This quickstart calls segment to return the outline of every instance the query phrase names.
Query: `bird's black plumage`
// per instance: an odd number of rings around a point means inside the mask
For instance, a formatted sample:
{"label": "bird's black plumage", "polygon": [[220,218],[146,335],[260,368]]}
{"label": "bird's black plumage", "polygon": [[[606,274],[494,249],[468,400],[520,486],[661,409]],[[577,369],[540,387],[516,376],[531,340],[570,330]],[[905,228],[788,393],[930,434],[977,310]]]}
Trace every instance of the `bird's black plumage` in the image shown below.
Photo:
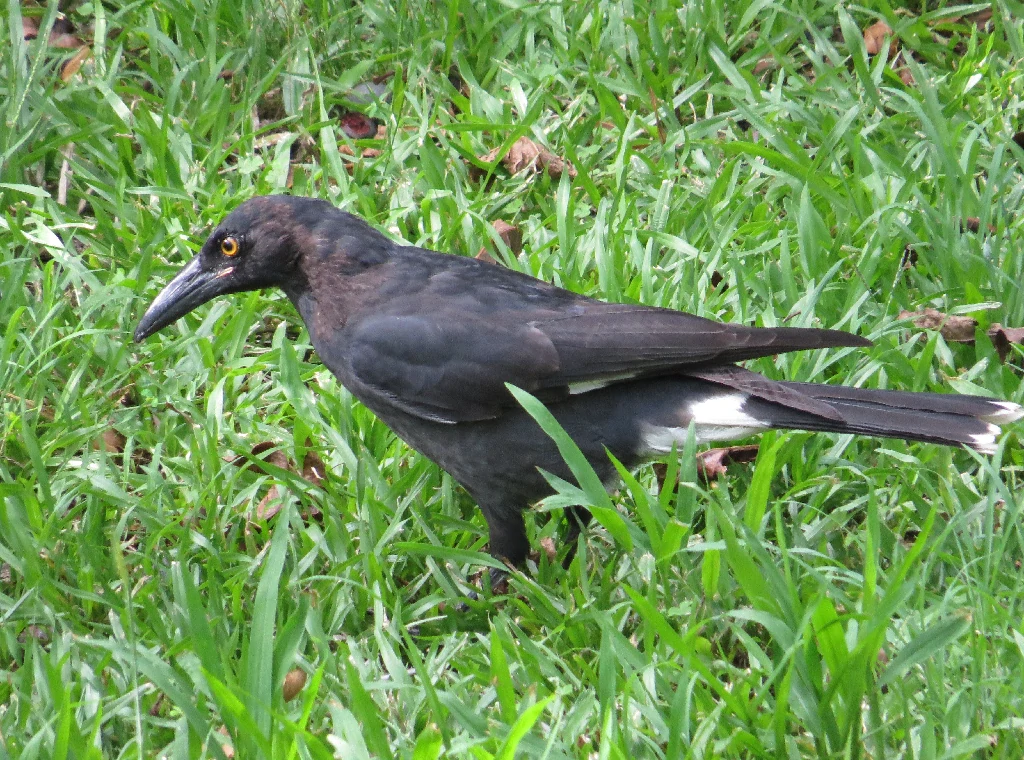
{"label": "bird's black plumage", "polygon": [[492,553],[518,565],[529,551],[521,512],[551,490],[538,468],[571,479],[555,445],[517,404],[505,384],[519,386],[542,399],[607,483],[616,478],[606,450],[629,467],[654,457],[684,439],[692,423],[700,440],[727,439],[770,428],[847,432],[992,449],[999,424],[1019,418],[1024,411],[1012,402],[950,394],[910,393],[773,381],[736,365],[739,361],[797,350],[870,345],[870,341],[838,330],[790,328],[756,328],[720,323],[668,309],[607,303],[579,295],[516,272],[472,259],[394,244],[363,221],[320,200],[275,196],[252,199],[227,216],[207,240],[200,253],[157,297],[135,331],[139,341],[216,295],[271,286],[281,287],[297,307],[320,358],[343,385],[413,447],[450,472],[480,504],[489,525]]}

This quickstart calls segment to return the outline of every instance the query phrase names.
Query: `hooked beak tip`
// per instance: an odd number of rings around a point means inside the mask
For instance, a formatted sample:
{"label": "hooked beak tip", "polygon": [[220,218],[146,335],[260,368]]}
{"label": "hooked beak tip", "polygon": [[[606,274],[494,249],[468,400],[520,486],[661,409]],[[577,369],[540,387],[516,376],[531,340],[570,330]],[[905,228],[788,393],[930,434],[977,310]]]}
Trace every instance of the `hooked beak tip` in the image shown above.
{"label": "hooked beak tip", "polygon": [[218,273],[204,272],[198,256],[182,268],[178,273],[156,297],[141,318],[133,334],[134,340],[139,343],[186,314],[196,307],[225,291],[222,278],[228,276],[234,271],[233,267],[222,270]]}

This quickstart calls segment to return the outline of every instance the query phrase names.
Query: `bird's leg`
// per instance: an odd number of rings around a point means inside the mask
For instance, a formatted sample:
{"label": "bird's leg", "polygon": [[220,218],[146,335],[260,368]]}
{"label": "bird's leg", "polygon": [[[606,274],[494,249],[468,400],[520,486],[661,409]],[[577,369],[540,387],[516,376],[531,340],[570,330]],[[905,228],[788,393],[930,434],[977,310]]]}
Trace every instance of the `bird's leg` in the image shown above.
{"label": "bird's leg", "polygon": [[568,549],[562,564],[564,569],[568,569],[576,555],[579,537],[592,519],[592,515],[589,510],[581,506],[574,506],[566,509],[566,516],[568,523],[568,528],[565,539]]}
{"label": "bird's leg", "polygon": [[[506,563],[512,567],[522,567],[529,552],[529,545],[522,513],[518,509],[505,507],[493,508],[480,504],[488,524],[490,541],[489,552],[495,558]],[[489,573],[492,592],[504,593],[507,589],[508,570],[501,568],[491,568]]]}

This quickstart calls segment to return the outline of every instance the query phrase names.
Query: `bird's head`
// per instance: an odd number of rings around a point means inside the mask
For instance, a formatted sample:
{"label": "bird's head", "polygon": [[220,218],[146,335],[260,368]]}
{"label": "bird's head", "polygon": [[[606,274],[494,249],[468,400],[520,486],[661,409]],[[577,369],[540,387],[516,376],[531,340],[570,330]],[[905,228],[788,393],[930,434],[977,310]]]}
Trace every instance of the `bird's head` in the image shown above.
{"label": "bird's head", "polygon": [[281,196],[265,196],[249,200],[230,213],[207,238],[200,251],[157,296],[143,316],[134,333],[135,341],[141,341],[208,301],[221,295],[275,286],[287,288],[302,276],[299,266],[303,253],[317,249],[318,242],[317,228],[321,222],[340,212],[330,204],[316,199]]}

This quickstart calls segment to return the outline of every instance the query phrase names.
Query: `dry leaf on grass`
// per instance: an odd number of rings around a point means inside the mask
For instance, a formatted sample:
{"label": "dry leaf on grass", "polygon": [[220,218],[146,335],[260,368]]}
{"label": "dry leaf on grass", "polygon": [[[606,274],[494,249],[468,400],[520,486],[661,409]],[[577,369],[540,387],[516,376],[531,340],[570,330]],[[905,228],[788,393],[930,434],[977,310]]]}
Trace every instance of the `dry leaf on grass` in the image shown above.
{"label": "dry leaf on grass", "polygon": [[83,46],[77,51],[75,55],[62,66],[60,76],[62,81],[67,84],[81,68],[84,63],[92,54],[91,48],[87,46]]}
{"label": "dry leaf on grass", "polygon": [[698,453],[697,458],[698,475],[706,481],[711,481],[727,473],[728,464],[750,463],[756,459],[759,448],[758,444],[750,444],[728,447],[714,448]]}
{"label": "dry leaf on grass", "polygon": [[256,519],[260,521],[268,521],[278,514],[282,506],[282,501],[280,497],[280,493],[277,485],[273,484],[257,506],[255,512]]}
{"label": "dry leaf on grass", "polygon": [[752,70],[753,76],[758,76],[768,71],[776,70],[779,68],[779,64],[773,55],[770,54],[763,57],[757,61]]}
{"label": "dry leaf on grass", "polygon": [[165,699],[165,695],[162,693],[158,693],[157,697],[152,706],[149,708],[148,713],[151,717],[156,717],[160,715]]}
{"label": "dry leaf on grass", "polygon": [[123,453],[127,440],[125,436],[110,426],[104,430],[100,438],[94,442],[94,448],[114,454],[119,454]]}
{"label": "dry leaf on grass", "polygon": [[378,127],[383,125],[378,121],[361,113],[349,111],[342,113],[339,117],[339,122],[343,132],[351,139],[373,139],[377,137],[378,133]]}
{"label": "dry leaf on grass", "polygon": [[557,558],[557,550],[552,538],[548,537],[543,537],[539,542],[540,549],[545,553],[550,563],[554,563]]}
{"label": "dry leaf on grass", "polygon": [[[966,217],[961,224],[961,232],[968,231],[974,233],[981,231],[981,223],[979,218],[975,217]],[[994,234],[997,232],[995,225],[990,224],[985,227],[989,233]]]}
{"label": "dry leaf on grass", "polygon": [[1007,357],[1012,350],[1012,344],[1024,345],[1024,328],[1012,328],[1004,327],[998,323],[993,323],[988,330],[987,334],[991,341],[1002,362],[1005,362]]}
{"label": "dry leaf on grass", "polygon": [[[753,462],[756,458],[759,444],[746,444],[734,446],[715,448],[700,452],[696,456],[697,474],[704,482],[709,483],[726,474],[729,464],[739,464]],[[667,465],[659,462],[652,465],[660,488],[664,487],[667,474]]]}
{"label": "dry leaf on grass", "polygon": [[[506,169],[513,175],[528,169],[546,169],[552,179],[558,180],[564,172],[571,177],[576,177],[577,171],[570,162],[556,155],[546,148],[524,136],[519,138],[502,157],[502,162]],[[481,162],[489,164],[494,162],[500,155],[501,148],[497,148],[478,158]]]}
{"label": "dry leaf on grass", "polygon": [[285,677],[282,689],[282,694],[284,702],[289,702],[297,696],[305,685],[307,680],[307,674],[302,670],[297,668],[288,672]]}
{"label": "dry leaf on grass", "polygon": [[514,254],[519,254],[523,248],[523,240],[522,233],[519,228],[503,220],[495,220],[492,225],[498,233],[500,237]]}
{"label": "dry leaf on grass", "polygon": [[[238,456],[227,458],[233,465],[245,469],[259,469],[251,460],[254,456],[278,468],[292,472],[297,472],[286,454],[272,442],[264,441],[253,446],[250,457]],[[321,486],[327,474],[326,466],[318,454],[311,450],[307,450],[304,456],[302,469],[299,474],[314,486]],[[256,520],[267,521],[274,517],[281,509],[281,492],[277,484],[273,483],[255,509]],[[316,506],[311,505],[308,516],[319,518],[322,513]]]}
{"label": "dry leaf on grass", "polygon": [[[522,233],[519,228],[503,220],[495,220],[492,225],[502,240],[514,255],[518,255],[522,251],[523,245]],[[496,259],[483,246],[474,258],[489,263],[498,263]]]}
{"label": "dry leaf on grass", "polygon": [[877,55],[884,50],[888,50],[887,58],[894,58],[898,51],[898,45],[893,31],[885,21],[879,20],[864,30],[864,41],[866,53],[873,56]]}
{"label": "dry leaf on grass", "polygon": [[264,441],[256,444],[251,451],[251,455],[282,469],[290,469],[288,459],[284,452],[277,448],[277,444],[268,441]]}
{"label": "dry leaf on grass", "polygon": [[[904,85],[911,86],[915,84],[915,81],[912,73],[909,67],[905,65],[896,66],[896,74]],[[904,56],[900,54],[899,59],[901,62]]]}
{"label": "dry leaf on grass", "polygon": [[318,454],[313,451],[307,451],[303,460],[303,466],[301,474],[304,479],[316,486],[320,486],[326,477],[326,466]]}
{"label": "dry leaf on grass", "polygon": [[978,323],[972,317],[957,315],[946,315],[930,307],[920,311],[901,311],[897,318],[902,320],[907,319],[912,320],[913,325],[921,329],[938,329],[945,340],[951,342],[972,343],[975,338],[975,329]]}
{"label": "dry leaf on grass", "polygon": [[[127,438],[112,426],[105,429],[99,437],[93,441],[92,446],[94,450],[107,452],[115,462],[121,462],[121,458],[125,451],[127,444]],[[134,471],[139,472],[142,467],[151,463],[152,455],[150,451],[134,447],[131,452],[131,461]]]}
{"label": "dry leaf on grass", "polygon": [[[73,34],[74,26],[65,18],[57,18],[51,28],[47,42],[48,46],[63,49],[76,49],[82,47],[85,43]],[[37,18],[22,16],[23,38],[27,40],[33,40],[38,37],[39,29]]]}
{"label": "dry leaf on grass", "polygon": [[[56,20],[51,28],[47,42],[48,47],[64,50],[76,50],[77,52],[61,66],[60,77],[63,83],[68,83],[81,68],[84,63],[91,55],[91,48],[82,40],[73,34],[74,26],[65,18],[61,17]],[[23,16],[22,21],[23,39],[32,41],[38,37],[39,29],[37,19]]]}

